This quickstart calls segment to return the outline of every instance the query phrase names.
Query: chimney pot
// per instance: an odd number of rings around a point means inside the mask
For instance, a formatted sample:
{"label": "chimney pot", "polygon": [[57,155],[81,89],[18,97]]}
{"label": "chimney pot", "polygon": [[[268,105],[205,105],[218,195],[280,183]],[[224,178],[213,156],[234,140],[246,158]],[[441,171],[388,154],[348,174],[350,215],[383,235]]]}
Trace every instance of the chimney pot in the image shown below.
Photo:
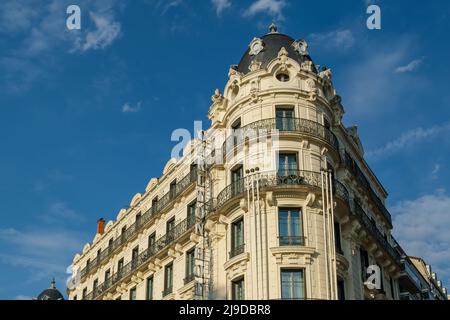
{"label": "chimney pot", "polygon": [[105,230],[105,220],[102,218],[100,218],[97,223],[97,234],[103,235]]}

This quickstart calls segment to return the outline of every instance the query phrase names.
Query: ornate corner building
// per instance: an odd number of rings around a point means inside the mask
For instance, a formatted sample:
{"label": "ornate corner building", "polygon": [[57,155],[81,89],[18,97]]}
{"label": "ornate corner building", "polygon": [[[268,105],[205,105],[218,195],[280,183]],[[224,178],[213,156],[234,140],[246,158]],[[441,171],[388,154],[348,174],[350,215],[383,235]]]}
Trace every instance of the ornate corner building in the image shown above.
{"label": "ornate corner building", "polygon": [[332,71],[326,68],[319,70],[309,56],[307,42],[281,34],[273,24],[268,34],[252,40],[240,63],[231,67],[223,93],[215,91],[208,115],[212,126],[187,145],[181,158],[169,160],[161,177],[150,181],[144,193],[134,195],[128,209],[121,209],[115,221],[99,220],[97,236],[73,260],[76,271],[75,285],[68,290],[69,299],[362,299],[446,299],[447,293],[441,283],[428,278],[405,253],[391,235],[392,225],[391,215],[384,205],[387,193],[364,159],[364,152],[356,127],[346,128],[342,123],[344,109],[332,83]]}

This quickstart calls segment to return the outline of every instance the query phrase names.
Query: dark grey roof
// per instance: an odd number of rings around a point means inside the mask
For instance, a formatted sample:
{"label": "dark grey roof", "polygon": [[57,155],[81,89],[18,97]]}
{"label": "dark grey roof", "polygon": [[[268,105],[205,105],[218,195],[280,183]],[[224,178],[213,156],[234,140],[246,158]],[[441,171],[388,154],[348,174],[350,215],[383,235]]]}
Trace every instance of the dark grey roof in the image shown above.
{"label": "dark grey roof", "polygon": [[37,298],[37,300],[64,300],[64,296],[57,290],[54,279],[51,283],[51,284],[50,288],[46,289],[39,294]]}
{"label": "dark grey roof", "polygon": [[[249,54],[250,48],[247,49],[240,62],[236,70],[241,73],[246,74],[250,72],[249,67],[254,59],[255,60],[262,63],[261,68],[267,67],[267,66],[273,59],[277,58],[278,54],[282,47],[286,49],[288,53],[288,57],[292,58],[301,64],[303,62],[308,60],[311,61],[313,60],[308,56],[303,56],[295,51],[292,45],[295,41],[294,39],[286,35],[279,33],[269,33],[261,38],[264,44],[264,49],[258,55],[254,56]],[[314,66],[313,64],[313,69],[316,70]]]}

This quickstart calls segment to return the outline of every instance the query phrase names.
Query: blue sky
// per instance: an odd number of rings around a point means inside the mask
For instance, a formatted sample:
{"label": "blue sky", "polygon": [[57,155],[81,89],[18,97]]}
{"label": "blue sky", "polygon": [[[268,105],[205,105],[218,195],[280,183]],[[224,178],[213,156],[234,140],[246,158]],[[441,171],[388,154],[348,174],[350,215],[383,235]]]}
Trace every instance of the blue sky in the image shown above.
{"label": "blue sky", "polygon": [[[276,21],[281,32],[308,40],[310,53],[315,63],[332,67],[335,85],[346,109],[345,125],[358,125],[369,163],[390,194],[388,205],[394,217],[394,234],[411,255],[423,256],[446,284],[450,286],[450,113],[449,60],[450,2],[436,0],[428,1],[426,5],[408,1],[368,1],[220,0],[128,1],[2,0],[0,9],[0,299],[22,299],[37,295],[55,275],[59,287],[64,288],[65,270],[84,243],[93,240],[97,218],[114,219],[121,208],[126,207],[135,193],[143,191],[150,178],[159,177],[175,143],[170,141],[172,131],[177,128],[193,129],[193,120],[205,120],[213,90],[224,86],[229,65],[238,63],[252,38],[264,34],[272,21]],[[82,31],[65,30],[66,6],[77,3],[82,9]],[[367,3],[379,4],[382,11],[382,30],[371,31],[366,28]]]}

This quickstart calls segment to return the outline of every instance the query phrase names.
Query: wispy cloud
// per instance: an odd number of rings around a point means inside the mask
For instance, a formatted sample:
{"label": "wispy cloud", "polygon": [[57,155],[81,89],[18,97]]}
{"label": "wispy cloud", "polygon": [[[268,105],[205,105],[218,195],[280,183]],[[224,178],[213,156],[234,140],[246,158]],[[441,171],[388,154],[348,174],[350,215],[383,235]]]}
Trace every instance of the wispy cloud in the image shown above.
{"label": "wispy cloud", "polygon": [[121,108],[123,113],[136,113],[141,111],[142,106],[142,102],[140,101],[135,105],[134,106],[127,102]]}
{"label": "wispy cloud", "polygon": [[116,16],[122,5],[118,0],[103,0],[91,3],[86,0],[80,0],[77,4],[84,8],[89,8],[91,13],[82,11],[83,17],[82,29],[69,31],[65,26],[67,1],[53,0],[43,3],[37,0],[3,0],[0,9],[0,33],[14,38],[8,50],[5,50],[0,58],[0,88],[5,91],[18,93],[28,90],[38,81],[52,76],[52,70],[56,70],[61,67],[60,59],[68,54],[82,54],[92,50],[104,49],[112,44],[120,35],[121,28]]}
{"label": "wispy cloud", "polygon": [[397,67],[395,70],[395,73],[404,73],[411,72],[415,70],[422,64],[423,60],[422,57],[421,59],[417,59],[412,61],[406,65]]}
{"label": "wispy cloud", "polygon": [[253,16],[257,14],[263,13],[274,17],[279,20],[284,20],[283,9],[286,7],[287,3],[285,0],[255,0],[244,12],[244,16]]}
{"label": "wispy cloud", "polygon": [[230,5],[232,4],[230,0],[211,0],[212,3],[216,11],[216,14],[219,15],[226,9],[232,6]]}
{"label": "wispy cloud", "polygon": [[76,43],[76,48],[84,52],[93,49],[103,49],[107,47],[113,43],[119,36],[121,31],[121,24],[118,22],[113,20],[113,17],[109,15],[99,15],[92,12],[91,11],[90,16],[93,21],[95,25],[95,30],[89,31],[85,35],[84,39],[79,38]]}
{"label": "wispy cloud", "polygon": [[340,88],[340,94],[343,98],[343,104],[348,114],[355,118],[373,116],[384,117],[399,111],[401,107],[406,107],[408,102],[414,103],[414,99],[417,94],[425,92],[427,87],[431,85],[429,79],[412,73],[407,79],[399,79],[398,74],[393,72],[411,53],[417,50],[416,45],[417,41],[414,36],[399,36],[389,40],[391,46],[383,46],[379,41],[372,38],[366,38],[358,37],[352,49],[355,54],[349,63],[345,65],[340,73],[335,73],[334,77]]}
{"label": "wispy cloud", "polygon": [[373,160],[388,156],[405,148],[417,142],[432,138],[443,132],[450,131],[450,122],[443,125],[435,126],[428,128],[416,128],[408,131],[402,134],[397,138],[387,143],[383,146],[377,149],[369,150],[366,154],[367,157]]}
{"label": "wispy cloud", "polygon": [[56,201],[51,203],[48,209],[44,214],[39,217],[45,222],[55,224],[63,224],[77,222],[81,222],[85,220],[84,216],[83,216],[70,207],[68,204],[62,201]]}
{"label": "wispy cloud", "polygon": [[393,206],[390,210],[394,218],[394,231],[395,235],[408,254],[421,257],[432,266],[446,285],[450,285],[450,233],[447,231],[450,230],[450,196],[443,190],[437,190],[436,192],[419,197],[413,200],[402,201]]}
{"label": "wispy cloud", "polygon": [[432,175],[436,175],[441,169],[441,165],[438,163],[437,163],[433,166]]}
{"label": "wispy cloud", "polygon": [[337,30],[325,33],[312,33],[308,38],[312,47],[316,47],[316,50],[321,49],[333,49],[331,50],[340,49],[347,49],[352,47],[355,43],[355,39],[351,30],[347,29],[343,29],[341,30]]}

